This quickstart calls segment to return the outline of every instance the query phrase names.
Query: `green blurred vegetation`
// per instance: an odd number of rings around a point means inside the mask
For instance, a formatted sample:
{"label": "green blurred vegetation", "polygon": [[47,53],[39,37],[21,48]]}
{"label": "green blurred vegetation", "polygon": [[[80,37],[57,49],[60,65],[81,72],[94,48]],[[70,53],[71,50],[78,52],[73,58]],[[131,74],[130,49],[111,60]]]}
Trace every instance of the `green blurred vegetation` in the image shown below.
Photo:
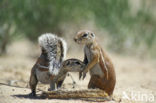
{"label": "green blurred vegetation", "polygon": [[[66,23],[70,23],[74,25],[80,23],[84,23],[91,21],[95,21],[96,27],[101,28],[105,30],[109,33],[110,41],[111,41],[108,46],[110,49],[116,52],[123,53],[128,51],[132,51],[139,52],[134,50],[141,45],[143,45],[147,52],[148,51],[152,56],[156,56],[155,50],[156,50],[155,44],[156,44],[156,17],[154,13],[156,4],[155,0],[149,0],[148,2],[145,0],[140,0],[139,5],[139,9],[133,10],[132,8],[135,3],[135,0],[78,0],[1,0],[0,3],[0,47],[1,53],[5,52],[6,48],[10,41],[19,36],[25,37],[33,41],[37,40],[37,37],[41,34],[47,32],[51,32],[59,34],[64,34],[60,27],[61,24]],[[129,1],[134,2],[132,5]]]}

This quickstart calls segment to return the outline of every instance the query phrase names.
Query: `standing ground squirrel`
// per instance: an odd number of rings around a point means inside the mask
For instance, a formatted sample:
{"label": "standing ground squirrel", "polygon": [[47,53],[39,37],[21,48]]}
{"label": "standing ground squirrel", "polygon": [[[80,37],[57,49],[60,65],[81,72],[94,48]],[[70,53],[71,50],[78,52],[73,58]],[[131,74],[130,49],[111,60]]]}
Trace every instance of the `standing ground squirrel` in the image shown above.
{"label": "standing ground squirrel", "polygon": [[[29,84],[32,92],[31,93],[32,96],[36,96],[36,87],[39,80],[41,83],[50,84],[50,89],[53,90],[55,89],[55,83],[53,79],[58,73],[60,69],[61,64],[63,61],[66,55],[66,49],[67,51],[66,43],[62,38],[58,37],[57,36],[50,33],[45,34],[41,35],[38,39],[39,44],[41,48],[41,54],[34,66],[32,67],[30,79]],[[64,79],[62,79],[56,83],[57,85],[57,87],[61,87],[62,83],[63,83]]]}
{"label": "standing ground squirrel", "polygon": [[104,90],[110,96],[112,95],[115,87],[116,81],[116,77],[114,67],[111,61],[107,55],[100,46],[97,42],[95,38],[95,34],[93,32],[86,30],[82,30],[81,32],[80,30],[74,38],[74,41],[79,44],[83,44],[85,45],[84,50],[84,62],[86,65],[85,69],[80,73],[80,79],[83,75],[83,80],[85,77],[87,72],[90,71],[91,78],[88,85],[88,88],[92,89],[97,88]]}

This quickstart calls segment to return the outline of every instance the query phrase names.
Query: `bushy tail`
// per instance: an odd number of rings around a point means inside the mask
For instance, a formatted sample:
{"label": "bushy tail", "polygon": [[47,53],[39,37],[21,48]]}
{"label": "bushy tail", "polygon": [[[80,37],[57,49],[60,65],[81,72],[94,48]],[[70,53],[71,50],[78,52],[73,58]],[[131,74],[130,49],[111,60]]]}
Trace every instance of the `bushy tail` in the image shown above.
{"label": "bushy tail", "polygon": [[89,101],[99,102],[103,102],[107,100],[108,101],[109,99],[108,94],[102,90],[98,89],[85,89],[81,90],[77,89],[79,90],[73,89],[75,90],[70,89],[72,90],[68,89],[70,90],[66,89],[67,90],[63,89],[65,90],[61,90],[53,91],[43,92],[41,96],[42,98],[55,99],[72,99],[70,98],[74,99],[78,99],[82,100],[81,99]]}
{"label": "bushy tail", "polygon": [[43,52],[44,50],[47,53],[49,61],[50,61],[49,64],[49,70],[51,74],[56,75],[57,75],[60,69],[60,66],[65,57],[66,57],[67,45],[65,40],[61,38],[56,36],[56,35],[50,33],[46,33],[46,34],[41,35],[38,39],[39,44]]}

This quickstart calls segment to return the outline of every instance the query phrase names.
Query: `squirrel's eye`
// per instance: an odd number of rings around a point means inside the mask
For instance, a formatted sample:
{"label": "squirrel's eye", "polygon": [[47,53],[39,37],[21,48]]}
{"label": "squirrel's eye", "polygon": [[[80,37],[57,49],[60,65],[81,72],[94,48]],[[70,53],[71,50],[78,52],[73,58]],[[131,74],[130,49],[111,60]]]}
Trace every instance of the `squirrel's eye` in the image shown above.
{"label": "squirrel's eye", "polygon": [[69,65],[70,63],[71,62],[67,61],[66,60],[65,65]]}
{"label": "squirrel's eye", "polygon": [[83,37],[87,37],[88,34],[83,34],[82,38]]}
{"label": "squirrel's eye", "polygon": [[91,35],[93,38],[95,36],[92,32]]}
{"label": "squirrel's eye", "polygon": [[80,62],[76,62],[74,63],[80,65]]}

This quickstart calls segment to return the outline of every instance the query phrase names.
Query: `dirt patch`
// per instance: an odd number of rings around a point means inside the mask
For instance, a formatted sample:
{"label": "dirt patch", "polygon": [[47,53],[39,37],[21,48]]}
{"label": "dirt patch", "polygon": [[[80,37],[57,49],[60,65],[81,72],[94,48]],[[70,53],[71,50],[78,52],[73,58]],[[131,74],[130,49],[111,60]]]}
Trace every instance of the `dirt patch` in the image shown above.
{"label": "dirt patch", "polygon": [[[26,103],[37,103],[62,102],[67,103],[78,102],[76,103],[85,102],[90,102],[88,101],[81,100],[75,99],[77,100],[71,99],[66,100],[58,99],[49,99],[31,98],[27,95],[31,92],[30,91],[28,84],[31,69],[36,60],[36,59],[40,52],[40,48],[31,44],[27,41],[23,41],[21,42],[17,42],[11,45],[8,50],[9,51],[7,56],[4,56],[0,57],[0,75],[1,73],[0,80],[0,103],[21,103],[19,102]],[[152,96],[154,96],[153,98],[156,99],[156,80],[155,76],[156,72],[156,61],[154,60],[145,60],[147,59],[142,60],[134,57],[127,57],[111,54],[109,54],[114,64],[116,72],[117,78],[117,82],[114,93],[114,99],[118,101],[109,101],[110,103],[113,102],[130,103],[132,102],[137,103],[150,102],[152,101]],[[88,73],[87,76],[85,80],[83,81],[78,79],[78,73],[71,73],[71,74],[76,82],[75,89],[87,89],[87,85],[89,81],[90,77]],[[65,89],[72,89],[72,81],[70,77],[66,77],[62,88]],[[49,87],[49,85],[38,84],[37,89],[37,94],[41,94],[42,91],[46,91]],[[83,59],[83,54],[74,55],[74,53],[68,53],[68,58],[75,57],[79,59]],[[125,92],[129,99],[122,97],[126,95],[125,94]],[[132,94],[136,96],[134,98]],[[156,101],[154,99],[153,103]]]}

